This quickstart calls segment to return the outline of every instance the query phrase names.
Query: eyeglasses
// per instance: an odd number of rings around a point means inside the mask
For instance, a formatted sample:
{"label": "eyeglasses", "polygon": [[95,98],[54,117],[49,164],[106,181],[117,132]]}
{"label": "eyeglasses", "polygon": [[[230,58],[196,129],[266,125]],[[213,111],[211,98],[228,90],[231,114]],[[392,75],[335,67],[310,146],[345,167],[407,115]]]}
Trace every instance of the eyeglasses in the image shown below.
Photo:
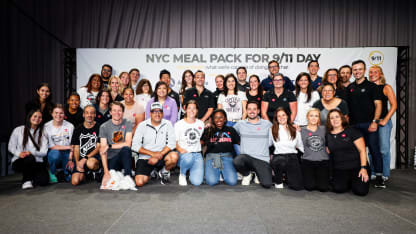
{"label": "eyeglasses", "polygon": [[273,66],[269,66],[268,68],[270,69],[271,68],[279,68],[279,66],[275,66],[277,65]]}

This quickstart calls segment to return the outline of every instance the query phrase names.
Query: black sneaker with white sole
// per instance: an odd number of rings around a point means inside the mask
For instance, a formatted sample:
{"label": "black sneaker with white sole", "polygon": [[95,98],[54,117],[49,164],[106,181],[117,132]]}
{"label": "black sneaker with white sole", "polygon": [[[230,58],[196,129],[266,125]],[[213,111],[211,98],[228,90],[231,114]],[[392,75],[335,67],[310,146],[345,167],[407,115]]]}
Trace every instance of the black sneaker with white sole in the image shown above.
{"label": "black sneaker with white sole", "polygon": [[161,179],[161,184],[164,185],[172,183],[170,181],[170,173],[169,171],[165,172],[161,172],[163,171],[161,169],[159,172],[159,175]]}
{"label": "black sneaker with white sole", "polygon": [[377,188],[386,188],[386,185],[382,177],[383,176],[377,176],[375,182],[374,187]]}

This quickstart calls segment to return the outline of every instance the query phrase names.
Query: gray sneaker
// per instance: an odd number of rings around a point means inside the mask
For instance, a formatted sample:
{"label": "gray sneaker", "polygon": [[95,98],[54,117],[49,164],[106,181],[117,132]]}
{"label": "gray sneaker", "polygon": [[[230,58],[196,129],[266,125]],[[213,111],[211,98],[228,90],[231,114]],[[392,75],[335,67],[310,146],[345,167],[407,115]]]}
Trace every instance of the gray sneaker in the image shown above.
{"label": "gray sneaker", "polygon": [[159,175],[161,179],[161,184],[164,185],[172,183],[170,181],[170,173],[169,171],[165,172],[161,172],[163,171],[161,169],[159,172]]}

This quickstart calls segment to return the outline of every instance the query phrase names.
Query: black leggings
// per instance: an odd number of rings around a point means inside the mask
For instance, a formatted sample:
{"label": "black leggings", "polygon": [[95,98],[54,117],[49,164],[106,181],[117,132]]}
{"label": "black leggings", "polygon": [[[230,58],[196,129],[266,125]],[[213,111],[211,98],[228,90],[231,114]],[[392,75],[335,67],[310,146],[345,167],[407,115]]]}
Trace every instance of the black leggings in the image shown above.
{"label": "black leggings", "polygon": [[302,174],[297,154],[274,154],[271,163],[271,165],[274,171],[275,177],[275,183],[280,185],[283,181],[283,173],[286,173],[286,178],[287,184],[290,189],[297,190],[302,190],[303,188]]}
{"label": "black leggings", "polygon": [[334,169],[333,174],[333,188],[334,192],[338,193],[342,193],[346,192],[350,189],[351,189],[353,193],[360,196],[364,196],[368,194],[370,181],[364,182],[360,180],[362,179],[358,176],[360,169],[361,168],[356,168],[358,169],[348,169],[346,170]]}
{"label": "black leggings", "polygon": [[329,162],[328,160],[324,161],[316,161],[302,160],[302,164],[301,165],[303,178],[304,188],[309,191],[316,190],[323,192],[325,192],[329,190]]}
{"label": "black leggings", "polygon": [[49,175],[46,163],[40,162],[36,162],[35,158],[33,155],[29,155],[24,158],[19,158],[12,163],[12,169],[17,172],[21,172],[23,175],[22,181],[23,183],[27,181],[33,181],[34,185],[38,185],[43,186],[47,185],[49,182]]}

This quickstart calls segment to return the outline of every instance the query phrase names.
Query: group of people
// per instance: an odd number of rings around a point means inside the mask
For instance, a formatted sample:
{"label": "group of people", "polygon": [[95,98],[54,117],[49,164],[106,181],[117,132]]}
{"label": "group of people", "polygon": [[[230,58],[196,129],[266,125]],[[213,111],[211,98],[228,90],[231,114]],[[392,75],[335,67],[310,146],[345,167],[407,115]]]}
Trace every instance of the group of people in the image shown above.
{"label": "group of people", "polygon": [[[366,65],[361,59],[339,68],[328,69],[322,78],[318,76],[319,62],[314,60],[308,63],[306,72],[301,72],[293,83],[289,78],[279,72],[279,62],[272,60],[268,65],[270,75],[262,80],[254,74],[247,79],[247,70],[244,66],[237,69],[236,74],[219,75],[215,77],[216,89],[213,93],[204,87],[205,73],[199,70],[194,73],[190,70],[184,70],[179,94],[170,88],[171,73],[163,69],[153,91],[151,81],[140,77],[139,69],[134,68],[117,76],[112,75],[112,66],[107,64],[102,66],[101,74],[92,74],[87,84],[69,96],[66,105],[52,103],[52,90],[48,84],[42,82],[36,90],[36,97],[26,105],[26,123],[14,129],[9,142],[9,150],[13,155],[12,168],[23,173],[22,189],[64,180],[78,186],[91,172],[100,179],[103,186],[110,180],[109,169],[123,171],[124,175],[133,176],[137,187],[143,186],[152,178],[159,178],[162,184],[170,184],[170,171],[179,166],[179,184],[184,186],[190,183],[197,186],[204,182],[213,186],[222,181],[229,185],[236,185],[240,178],[242,185],[249,185],[253,181],[266,188],[270,187],[311,190],[345,192],[351,189],[356,195],[365,195],[369,192],[370,179],[374,179],[374,187],[383,188],[390,175],[390,137],[392,126],[391,118],[395,112],[397,104],[393,89],[387,84],[381,66],[369,67],[369,80],[365,77]],[[351,74],[356,80],[350,82]],[[367,157],[366,146],[370,151]]]}

